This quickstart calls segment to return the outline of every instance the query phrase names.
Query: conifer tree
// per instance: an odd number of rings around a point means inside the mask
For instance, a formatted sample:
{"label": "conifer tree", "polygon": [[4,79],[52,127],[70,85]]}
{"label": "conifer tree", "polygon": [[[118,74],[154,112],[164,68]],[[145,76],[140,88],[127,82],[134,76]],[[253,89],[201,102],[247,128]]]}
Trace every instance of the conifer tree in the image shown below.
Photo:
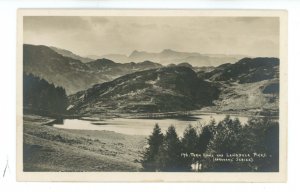
{"label": "conifer tree", "polygon": [[183,156],[182,163],[186,165],[186,167],[191,167],[192,164],[197,161],[197,157],[194,156],[197,154],[199,146],[198,145],[198,135],[196,129],[190,125],[184,130],[183,137],[181,141],[183,150],[183,153],[187,154],[187,156]]}
{"label": "conifer tree", "polygon": [[198,148],[197,146],[197,152],[203,155],[203,153],[205,153],[207,149],[209,143],[213,136],[212,132],[212,128],[215,126],[213,124],[211,124],[215,122],[212,122],[210,125],[204,126],[201,133],[198,138],[197,144]]}
{"label": "conifer tree", "polygon": [[57,114],[59,115],[65,113],[68,103],[68,99],[65,92],[64,88],[60,87],[55,87],[55,85],[49,83],[45,80],[38,77],[36,77],[31,74],[24,74],[23,79],[23,104],[25,109],[31,112],[36,113],[43,115],[52,114]]}
{"label": "conifer tree", "polygon": [[162,171],[183,171],[189,169],[189,168],[185,163],[182,156],[181,155],[182,151],[182,147],[174,126],[172,124],[168,129],[164,138],[163,144],[159,150],[158,159],[159,165],[161,166],[160,169]]}
{"label": "conifer tree", "polygon": [[183,151],[186,153],[196,153],[197,151],[198,146],[197,143],[198,137],[197,132],[190,124],[185,130],[183,134],[182,143]]}
{"label": "conifer tree", "polygon": [[152,135],[149,136],[148,141],[148,146],[144,154],[143,153],[143,158],[141,162],[143,167],[144,171],[157,171],[159,168],[160,167],[157,160],[157,157],[159,149],[161,146],[163,142],[164,137],[158,124],[155,124],[152,134]]}

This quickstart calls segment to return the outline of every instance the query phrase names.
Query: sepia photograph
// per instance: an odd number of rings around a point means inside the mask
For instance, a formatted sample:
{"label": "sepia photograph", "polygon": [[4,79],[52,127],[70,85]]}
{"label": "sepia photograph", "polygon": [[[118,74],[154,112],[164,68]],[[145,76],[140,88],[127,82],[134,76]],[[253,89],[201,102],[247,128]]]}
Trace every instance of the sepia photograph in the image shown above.
{"label": "sepia photograph", "polygon": [[19,180],[52,181],[200,181],[217,182],[223,181],[248,182],[282,182],[286,180],[287,100],[287,13],[282,11],[156,10],[24,10],[18,10],[17,103],[17,171]]}

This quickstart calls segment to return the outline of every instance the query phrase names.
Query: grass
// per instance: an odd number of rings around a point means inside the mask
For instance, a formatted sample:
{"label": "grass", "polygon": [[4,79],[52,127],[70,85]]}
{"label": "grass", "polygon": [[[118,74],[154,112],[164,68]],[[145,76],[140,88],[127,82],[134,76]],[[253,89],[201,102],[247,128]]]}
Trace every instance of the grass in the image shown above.
{"label": "grass", "polygon": [[270,84],[278,82],[278,79],[271,80],[273,81],[267,80],[252,83],[248,83],[240,84],[236,83],[229,85],[224,84],[220,96],[218,100],[214,101],[215,106],[213,106],[202,108],[203,111],[210,111],[214,112],[218,111],[223,113],[227,111],[231,113],[255,114],[259,112],[266,111],[272,111],[276,114],[279,109],[278,95],[270,94],[264,94],[262,90]]}
{"label": "grass", "polygon": [[120,134],[110,131],[79,130],[61,129],[45,125],[47,123],[53,121],[53,119],[37,116],[24,115],[24,135],[23,133],[24,142],[23,151],[24,171],[28,171],[32,172],[37,171],[47,171],[56,172],[60,171],[71,172],[76,172],[123,171],[139,171],[142,167],[138,161],[140,158],[141,152],[146,144],[146,138],[142,136],[136,136]]}

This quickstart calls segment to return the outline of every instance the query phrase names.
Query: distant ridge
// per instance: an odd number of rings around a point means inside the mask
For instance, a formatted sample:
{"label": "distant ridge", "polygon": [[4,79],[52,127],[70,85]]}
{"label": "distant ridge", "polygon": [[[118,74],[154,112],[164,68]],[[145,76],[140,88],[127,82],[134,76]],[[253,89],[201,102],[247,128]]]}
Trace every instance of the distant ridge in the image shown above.
{"label": "distant ridge", "polygon": [[194,52],[183,52],[175,51],[171,49],[165,49],[160,52],[156,53],[135,50],[128,56],[120,54],[110,54],[101,56],[100,58],[106,58],[114,61],[119,63],[134,62],[141,62],[146,60],[158,63],[165,65],[173,64],[188,63],[195,67],[212,66],[217,66],[224,63],[234,63],[246,56],[239,55],[235,55],[213,54],[202,54]]}
{"label": "distant ridge", "polygon": [[84,63],[92,61],[93,59],[86,57],[82,57],[73,53],[73,52],[63,49],[51,46],[50,48],[56,52],[66,57],[69,57],[74,59],[79,60]]}

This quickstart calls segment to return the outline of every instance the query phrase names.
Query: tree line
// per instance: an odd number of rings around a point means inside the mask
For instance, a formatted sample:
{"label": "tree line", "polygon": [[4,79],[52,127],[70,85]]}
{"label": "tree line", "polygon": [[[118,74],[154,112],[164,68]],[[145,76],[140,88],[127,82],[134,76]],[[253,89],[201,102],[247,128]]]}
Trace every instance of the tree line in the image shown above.
{"label": "tree line", "polygon": [[43,79],[30,74],[23,73],[23,106],[25,111],[27,111],[44,115],[55,115],[64,114],[68,105],[68,100],[65,89],[62,87],[57,87],[51,83],[50,83]]}
{"label": "tree line", "polygon": [[[269,172],[279,171],[279,126],[278,122],[265,118],[251,118],[246,124],[242,125],[239,119],[233,119],[228,116],[218,123],[213,120],[208,125],[191,126],[190,124],[185,130],[182,138],[178,137],[175,127],[171,125],[164,135],[161,131],[161,128],[156,124],[151,135],[147,138],[148,146],[143,153],[141,163],[144,171],[174,171],[178,172],[183,171],[192,171],[192,165],[197,166],[197,171],[216,172],[233,172],[246,171],[250,172],[254,171]],[[250,154],[252,158],[254,154],[258,154],[262,156],[254,159],[254,161],[213,161],[217,154],[225,157],[229,154]]]}

